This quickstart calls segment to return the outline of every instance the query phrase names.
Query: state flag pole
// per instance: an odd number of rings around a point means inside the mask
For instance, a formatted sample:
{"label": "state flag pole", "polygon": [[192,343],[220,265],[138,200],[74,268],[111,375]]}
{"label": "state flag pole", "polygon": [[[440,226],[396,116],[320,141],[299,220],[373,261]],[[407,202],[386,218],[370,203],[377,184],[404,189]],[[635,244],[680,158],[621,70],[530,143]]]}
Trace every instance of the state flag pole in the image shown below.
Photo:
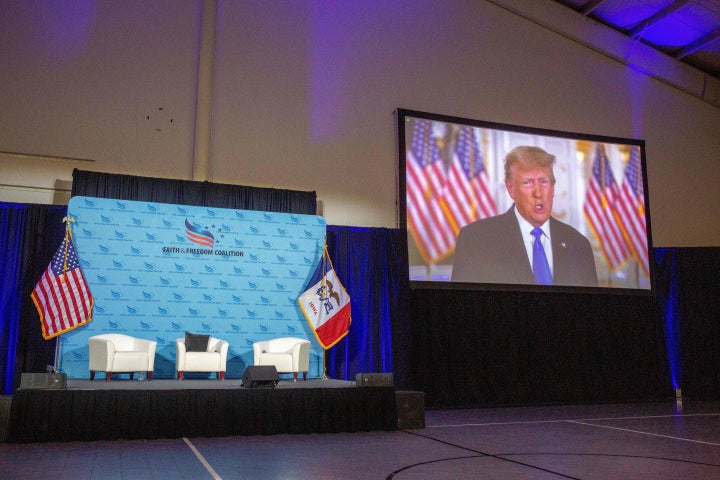
{"label": "state flag pole", "polygon": [[327,375],[327,373],[326,358],[327,354],[327,350],[323,349],[323,374],[322,379],[323,381],[328,380],[331,378]]}
{"label": "state flag pole", "polygon": [[322,380],[328,380],[326,351],[337,343],[348,334],[351,321],[351,312],[350,297],[338,277],[332,265],[326,245],[324,245],[322,256],[318,263],[315,271],[311,277],[305,290],[298,298],[298,303],[312,331],[323,350],[323,371]]}

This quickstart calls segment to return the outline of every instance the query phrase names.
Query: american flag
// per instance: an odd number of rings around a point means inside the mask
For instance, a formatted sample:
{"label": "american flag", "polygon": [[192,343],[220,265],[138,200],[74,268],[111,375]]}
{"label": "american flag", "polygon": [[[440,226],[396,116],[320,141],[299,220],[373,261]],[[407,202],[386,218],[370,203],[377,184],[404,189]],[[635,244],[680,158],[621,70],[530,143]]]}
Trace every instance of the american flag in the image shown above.
{"label": "american flag", "polygon": [[593,166],[591,179],[586,196],[584,207],[584,214],[603,252],[610,267],[615,269],[622,265],[627,258],[629,253],[628,248],[619,225],[613,213],[619,194],[619,189],[609,164],[603,145],[597,144]]}
{"label": "american flag", "polygon": [[640,156],[638,147],[632,147],[629,161],[625,169],[624,178],[620,191],[620,196],[616,204],[616,216],[632,253],[646,274],[649,274],[649,265],[647,239],[647,231],[645,214],[644,191],[642,181]]}
{"label": "american flag", "polygon": [[49,265],[36,285],[31,295],[40,315],[43,337],[47,340],[66,332],[91,321],[92,317],[93,298],[80,268],[79,262],[72,239],[69,225],[67,225],[65,238],[54,255]]}
{"label": "american flag", "polygon": [[428,120],[415,119],[412,142],[406,153],[406,186],[408,225],[419,251],[426,263],[435,263],[448,255],[454,246],[455,236],[451,226],[442,209],[440,202],[446,183],[445,168],[436,141],[432,137],[431,124]]}
{"label": "american flag", "polygon": [[497,211],[495,203],[490,191],[488,175],[484,165],[482,154],[475,129],[468,126],[463,126],[460,131],[447,179],[447,183],[442,200],[442,204],[454,231],[456,235],[462,227],[476,220],[496,215]]}

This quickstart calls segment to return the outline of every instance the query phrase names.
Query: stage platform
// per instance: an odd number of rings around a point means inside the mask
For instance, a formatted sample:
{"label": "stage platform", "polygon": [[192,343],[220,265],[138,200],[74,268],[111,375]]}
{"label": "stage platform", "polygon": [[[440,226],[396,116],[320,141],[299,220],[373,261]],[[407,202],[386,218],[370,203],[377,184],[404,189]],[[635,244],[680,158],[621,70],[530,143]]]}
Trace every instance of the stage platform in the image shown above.
{"label": "stage platform", "polygon": [[359,387],[353,382],[333,379],[281,380],[275,388],[246,388],[241,385],[241,380],[189,379],[180,380],[160,379],[149,381],[117,379],[107,382],[102,378],[92,381],[68,379],[67,389],[19,389],[13,396],[9,421],[8,442],[85,441],[123,439],[142,439],[295,433],[332,433],[398,429],[395,388],[389,386]]}

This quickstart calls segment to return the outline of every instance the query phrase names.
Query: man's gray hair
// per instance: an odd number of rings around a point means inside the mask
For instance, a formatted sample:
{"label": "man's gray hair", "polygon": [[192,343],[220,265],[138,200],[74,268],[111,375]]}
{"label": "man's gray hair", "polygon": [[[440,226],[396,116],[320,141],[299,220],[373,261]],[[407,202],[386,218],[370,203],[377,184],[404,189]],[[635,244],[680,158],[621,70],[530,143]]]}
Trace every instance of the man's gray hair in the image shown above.
{"label": "man's gray hair", "polygon": [[517,146],[507,153],[504,166],[505,180],[510,181],[512,174],[511,167],[516,164],[526,168],[535,166],[540,167],[549,167],[551,183],[555,185],[555,179],[553,170],[553,166],[555,162],[555,156],[547,152],[542,148],[534,146]]}

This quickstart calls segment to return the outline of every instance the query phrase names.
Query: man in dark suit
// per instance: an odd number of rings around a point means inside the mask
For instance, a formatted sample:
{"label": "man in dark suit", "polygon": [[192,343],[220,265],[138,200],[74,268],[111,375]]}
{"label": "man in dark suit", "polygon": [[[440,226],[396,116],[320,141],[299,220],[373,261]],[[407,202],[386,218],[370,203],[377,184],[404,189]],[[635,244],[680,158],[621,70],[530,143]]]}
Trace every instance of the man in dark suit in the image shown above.
{"label": "man in dark suit", "polygon": [[555,180],[553,169],[555,157],[539,147],[517,146],[507,154],[505,161],[505,185],[514,205],[504,214],[474,222],[461,229],[456,245],[452,281],[515,284],[543,284],[585,286],[597,286],[598,282],[592,249],[587,238],[570,226],[551,217]]}

